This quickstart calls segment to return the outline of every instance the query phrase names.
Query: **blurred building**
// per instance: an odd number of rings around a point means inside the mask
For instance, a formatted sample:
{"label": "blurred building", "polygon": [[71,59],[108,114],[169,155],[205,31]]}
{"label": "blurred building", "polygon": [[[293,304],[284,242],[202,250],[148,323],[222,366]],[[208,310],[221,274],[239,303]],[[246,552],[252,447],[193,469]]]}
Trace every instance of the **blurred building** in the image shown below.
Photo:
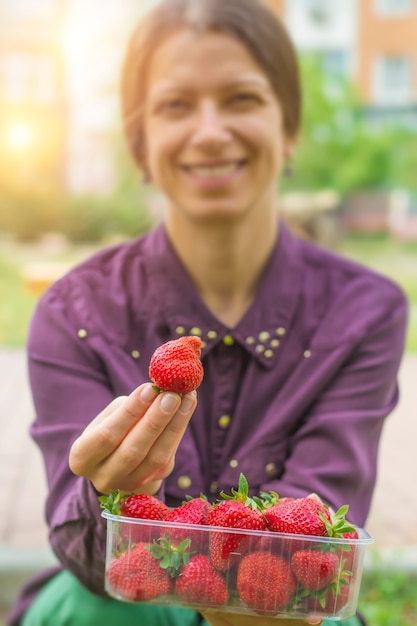
{"label": "blurred building", "polygon": [[354,81],[370,118],[400,121],[417,127],[417,0],[265,0],[285,21],[298,49],[305,53],[313,53],[321,57],[326,72],[344,74]]}
{"label": "blurred building", "polygon": [[21,188],[34,185],[64,184],[66,161],[65,157],[67,130],[66,126],[67,108],[65,89],[65,61],[62,52],[61,43],[64,21],[64,2],[60,0],[2,0],[0,4],[0,182],[4,185],[16,185]]}
{"label": "blurred building", "polygon": [[73,193],[80,194],[91,191],[105,193],[113,186],[113,162],[108,138],[115,129],[118,118],[117,82],[122,51],[124,47],[133,10],[134,0],[67,0],[67,12],[65,36],[63,42],[67,64],[68,138],[68,160],[67,177],[68,185]]}
{"label": "blurred building", "polygon": [[0,185],[37,188],[57,188],[77,194],[92,192],[104,193],[112,187],[114,175],[113,162],[108,137],[117,125],[118,116],[118,78],[122,56],[132,21],[152,3],[145,0],[26,0],[0,0]]}
{"label": "blurred building", "polygon": [[417,0],[358,0],[358,65],[354,76],[364,101],[368,106],[372,118],[382,117],[398,119],[399,114],[405,123],[417,126]]}
{"label": "blurred building", "polygon": [[[355,84],[362,103],[362,111],[370,124],[399,125],[413,130],[417,128],[417,0],[264,0],[285,22],[300,53],[314,55],[320,59],[327,74],[345,76]],[[374,233],[387,232],[401,240],[417,240],[417,199],[408,189],[355,193],[338,208],[338,229],[342,226],[345,231]],[[311,219],[312,203],[310,198],[304,204],[310,207],[302,213],[305,221],[311,220],[314,225],[318,218]],[[322,205],[319,211],[320,215],[324,214]]]}

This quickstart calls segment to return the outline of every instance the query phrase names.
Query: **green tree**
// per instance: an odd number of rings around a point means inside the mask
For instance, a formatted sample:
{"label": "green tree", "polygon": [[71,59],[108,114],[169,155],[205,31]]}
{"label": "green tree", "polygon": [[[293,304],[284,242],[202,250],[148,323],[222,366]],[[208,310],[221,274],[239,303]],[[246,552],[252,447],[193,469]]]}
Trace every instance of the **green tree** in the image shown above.
{"label": "green tree", "polygon": [[394,124],[371,122],[352,83],[343,76],[331,75],[325,72],[316,57],[304,57],[301,64],[303,91],[303,123],[294,164],[295,176],[284,184],[284,190],[299,190],[314,191],[331,188],[337,191],[344,197],[356,190],[387,189],[402,186],[417,191],[415,144],[417,139],[417,130]]}

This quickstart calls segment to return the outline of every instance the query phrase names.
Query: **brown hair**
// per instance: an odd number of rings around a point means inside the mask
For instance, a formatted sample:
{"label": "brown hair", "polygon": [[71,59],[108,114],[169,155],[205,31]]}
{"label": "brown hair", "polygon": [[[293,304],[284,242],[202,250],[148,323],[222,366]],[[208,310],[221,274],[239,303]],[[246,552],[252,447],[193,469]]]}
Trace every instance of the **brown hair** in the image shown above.
{"label": "brown hair", "polygon": [[163,0],[149,12],[135,29],[130,40],[122,69],[121,90],[122,112],[125,133],[129,148],[137,164],[146,169],[144,149],[145,143],[143,124],[143,112],[146,95],[146,75],[153,53],[164,40],[179,29],[186,27],[201,33],[212,30],[229,34],[239,40],[249,51],[265,72],[282,107],[284,130],[289,138],[295,138],[299,130],[301,113],[301,99],[299,73],[297,57],[293,44],[285,28],[277,16],[258,0]]}

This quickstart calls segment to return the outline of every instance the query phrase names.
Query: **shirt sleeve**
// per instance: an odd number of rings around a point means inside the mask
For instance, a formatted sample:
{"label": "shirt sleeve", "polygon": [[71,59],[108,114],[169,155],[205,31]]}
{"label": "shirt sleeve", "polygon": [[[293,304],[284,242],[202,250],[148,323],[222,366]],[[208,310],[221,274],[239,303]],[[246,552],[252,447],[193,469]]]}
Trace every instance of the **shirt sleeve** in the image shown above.
{"label": "shirt sleeve", "polygon": [[[310,406],[303,416],[289,443],[289,452],[280,480],[273,480],[261,486],[264,491],[274,490],[281,496],[302,497],[314,491],[335,510],[346,503],[350,506],[348,517],[351,522],[363,526],[366,520],[376,479],[379,441],[385,418],[394,408],[398,400],[397,374],[403,352],[407,319],[407,303],[402,293],[396,289],[397,298],[386,306],[376,323],[357,344],[355,348],[342,363],[330,382]],[[320,377],[321,355],[312,351],[309,363],[311,375]],[[341,345],[332,350],[336,360],[338,352],[342,354],[345,347]],[[356,314],[361,315],[360,307]]]}
{"label": "shirt sleeve", "polygon": [[49,490],[46,506],[46,516],[50,531],[51,546],[64,568],[68,569],[91,591],[104,595],[104,567],[106,536],[105,520],[101,516],[97,493],[90,481],[74,475],[69,469],[68,458],[70,447],[85,427],[115,396],[102,364],[96,354],[83,339],[85,332],[81,332],[71,309],[66,305],[67,297],[63,297],[64,284],[57,284],[41,300],[33,317],[28,337],[28,366],[36,417],[31,429],[31,434],[42,452]]}

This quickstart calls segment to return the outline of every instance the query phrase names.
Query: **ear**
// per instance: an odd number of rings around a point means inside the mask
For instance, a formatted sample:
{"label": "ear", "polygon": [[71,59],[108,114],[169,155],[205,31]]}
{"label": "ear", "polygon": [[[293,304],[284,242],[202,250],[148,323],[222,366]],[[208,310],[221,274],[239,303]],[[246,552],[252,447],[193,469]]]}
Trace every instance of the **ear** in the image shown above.
{"label": "ear", "polygon": [[295,152],[297,141],[297,137],[293,138],[286,138],[284,143],[283,150],[284,161],[288,162],[292,160]]}

